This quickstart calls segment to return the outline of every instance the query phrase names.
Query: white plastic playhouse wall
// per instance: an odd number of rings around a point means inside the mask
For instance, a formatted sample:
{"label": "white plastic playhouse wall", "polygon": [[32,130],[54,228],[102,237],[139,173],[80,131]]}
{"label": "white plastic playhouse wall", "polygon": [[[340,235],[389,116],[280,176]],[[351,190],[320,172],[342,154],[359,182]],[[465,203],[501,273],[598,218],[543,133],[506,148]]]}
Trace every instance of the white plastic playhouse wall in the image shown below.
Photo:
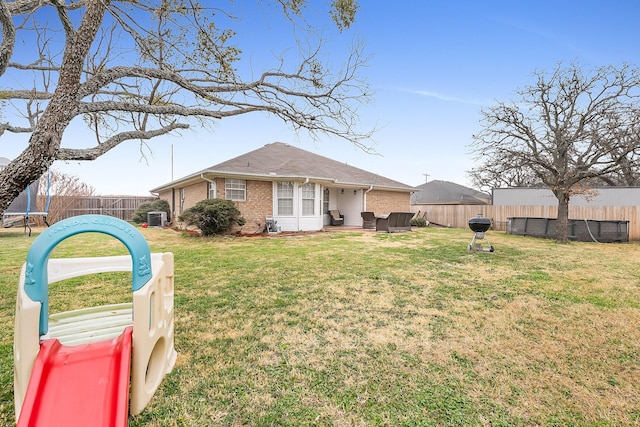
{"label": "white plastic playhouse wall", "polygon": [[[63,345],[72,345],[109,339],[120,334],[126,326],[133,325],[133,341],[131,369],[130,414],[137,415],[144,409],[159,386],[164,376],[171,371],[175,363],[177,354],[174,345],[174,262],[172,253],[150,253],[147,242],[139,231],[129,224],[116,218],[99,215],[82,215],[59,222],[46,230],[34,240],[22,269],[19,282],[16,309],[14,344],[14,389],[16,417],[18,420],[34,364],[39,352],[41,338],[58,338]],[[132,271],[132,303],[83,309],[48,316],[48,286],[52,283],[74,277],[114,271]],[[118,239],[127,247],[131,256],[60,259],[49,259],[49,254],[58,243],[71,236],[82,232],[98,232],[110,235]],[[49,331],[50,321],[53,326]]]}

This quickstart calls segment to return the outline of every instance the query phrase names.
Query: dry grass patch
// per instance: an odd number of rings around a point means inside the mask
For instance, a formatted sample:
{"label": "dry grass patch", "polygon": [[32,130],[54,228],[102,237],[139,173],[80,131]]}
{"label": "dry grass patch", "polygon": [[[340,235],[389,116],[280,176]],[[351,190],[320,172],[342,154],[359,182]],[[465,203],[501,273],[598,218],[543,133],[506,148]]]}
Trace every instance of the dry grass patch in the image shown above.
{"label": "dry grass patch", "polygon": [[[409,233],[346,232],[243,238],[190,238],[168,230],[142,229],[154,252],[172,251],[176,260],[176,346],[180,355],[175,369],[165,380],[147,410],[129,422],[131,426],[219,426],[308,425],[320,426],[513,425],[633,425],[639,423],[640,313],[639,244],[601,245],[593,243],[557,244],[551,241],[488,232],[496,253],[467,252],[470,231],[426,228]],[[2,293],[0,381],[5,389],[11,390],[11,327],[16,276],[29,244],[12,235],[18,251],[0,250],[5,259],[0,287]],[[92,235],[63,248],[66,253],[122,252],[122,248],[104,245]],[[68,285],[70,299],[74,288],[90,295],[117,278]],[[13,409],[10,391],[0,395],[0,419],[10,423]]]}

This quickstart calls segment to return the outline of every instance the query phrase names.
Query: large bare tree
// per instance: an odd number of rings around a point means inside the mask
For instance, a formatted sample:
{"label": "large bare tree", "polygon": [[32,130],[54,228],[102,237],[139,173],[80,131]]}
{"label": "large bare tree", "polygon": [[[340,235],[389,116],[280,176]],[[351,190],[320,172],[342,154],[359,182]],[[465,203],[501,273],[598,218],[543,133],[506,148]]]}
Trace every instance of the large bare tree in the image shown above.
{"label": "large bare tree", "polygon": [[[306,130],[313,137],[324,134],[341,137],[365,149],[371,131],[358,131],[358,106],[369,99],[368,86],[359,73],[367,61],[361,43],[353,43],[340,68],[330,68],[324,61],[325,40],[305,18],[306,8],[314,5],[306,0],[255,1],[253,7],[276,8],[292,27],[290,48],[296,48],[293,56],[288,48],[263,70],[241,69],[244,51],[234,44],[233,24],[239,22],[233,11],[235,2],[183,0],[0,0],[0,77],[13,77],[0,79],[0,103],[20,112],[9,117],[0,113],[0,138],[11,133],[28,133],[28,147],[0,173],[0,214],[27,185],[40,177],[55,160],[93,160],[125,141],[136,140],[141,142],[188,127],[247,113],[260,112],[277,116],[297,130]],[[326,11],[340,33],[353,23],[358,6],[355,0],[332,0]],[[83,148],[65,147],[64,133],[72,121],[84,121],[96,137]],[[307,14],[316,19],[318,14]]]}
{"label": "large bare tree", "polygon": [[564,67],[560,64],[551,73],[535,72],[536,83],[516,92],[519,97],[516,101],[502,102],[482,111],[482,129],[474,138],[472,148],[479,163],[470,173],[478,184],[543,185],[551,189],[558,200],[557,241],[567,241],[568,209],[571,196],[588,191],[591,184],[602,178],[608,179],[630,173],[637,168],[635,152],[640,146],[640,72],[628,65],[601,67],[586,73],[577,65]]}

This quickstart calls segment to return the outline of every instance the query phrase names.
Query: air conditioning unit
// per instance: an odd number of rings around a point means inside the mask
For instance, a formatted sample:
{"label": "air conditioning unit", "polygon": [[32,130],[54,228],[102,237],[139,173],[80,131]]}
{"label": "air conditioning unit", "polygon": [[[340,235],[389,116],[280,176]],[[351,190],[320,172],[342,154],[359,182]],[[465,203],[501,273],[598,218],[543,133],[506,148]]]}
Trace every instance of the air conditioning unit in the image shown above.
{"label": "air conditioning unit", "polygon": [[155,226],[162,227],[167,225],[167,213],[163,211],[152,211],[147,213],[147,222],[148,226]]}

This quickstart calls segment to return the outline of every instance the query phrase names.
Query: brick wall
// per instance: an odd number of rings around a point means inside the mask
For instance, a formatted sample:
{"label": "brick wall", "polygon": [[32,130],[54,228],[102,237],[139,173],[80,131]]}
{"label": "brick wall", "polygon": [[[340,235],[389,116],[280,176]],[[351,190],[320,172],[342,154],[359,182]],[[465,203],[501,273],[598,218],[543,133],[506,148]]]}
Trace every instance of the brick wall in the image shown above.
{"label": "brick wall", "polygon": [[[179,211],[178,215],[179,215],[186,210],[192,207],[197,203],[203,200],[208,198],[208,190],[209,182],[200,182],[195,184],[184,187],[184,202],[182,211]],[[177,210],[180,210],[180,206],[179,193],[176,200],[177,206]]]}
{"label": "brick wall", "polygon": [[[264,231],[265,219],[266,216],[272,216],[272,183],[267,181],[246,181],[246,200],[235,202],[246,222],[244,226],[239,231],[243,233],[258,233]],[[178,216],[185,210],[193,206],[198,202],[208,198],[208,194],[209,182],[201,182],[188,186],[184,187],[185,200],[182,212],[180,209],[179,190],[176,190],[176,215]],[[225,178],[215,178],[216,186],[216,198],[225,199]],[[171,190],[159,193],[159,198],[168,201],[171,207]]]}
{"label": "brick wall", "polygon": [[366,194],[366,211],[371,211],[378,215],[387,214],[391,212],[411,212],[410,193],[374,190]]}
{"label": "brick wall", "polygon": [[[246,181],[247,188],[246,201],[235,202],[246,222],[240,231],[243,233],[261,233],[264,229],[266,216],[272,216],[273,212],[273,204],[272,200],[273,188],[272,182],[266,181]],[[218,189],[224,188],[224,179],[222,183],[218,185]],[[225,197],[223,194],[218,197]]]}
{"label": "brick wall", "polygon": [[159,193],[159,199],[166,200],[171,208],[175,209],[176,221],[178,216],[187,209],[194,206],[198,202],[207,198],[208,196],[208,182],[200,182],[195,184],[183,187],[184,189],[184,204],[181,210],[180,192],[179,188],[175,190],[175,206],[172,205],[172,189]]}
{"label": "brick wall", "polygon": [[158,197],[160,200],[164,200],[168,202],[171,209],[172,208],[172,196],[171,198],[172,191],[170,190],[166,190],[168,191],[160,192],[158,193]]}

